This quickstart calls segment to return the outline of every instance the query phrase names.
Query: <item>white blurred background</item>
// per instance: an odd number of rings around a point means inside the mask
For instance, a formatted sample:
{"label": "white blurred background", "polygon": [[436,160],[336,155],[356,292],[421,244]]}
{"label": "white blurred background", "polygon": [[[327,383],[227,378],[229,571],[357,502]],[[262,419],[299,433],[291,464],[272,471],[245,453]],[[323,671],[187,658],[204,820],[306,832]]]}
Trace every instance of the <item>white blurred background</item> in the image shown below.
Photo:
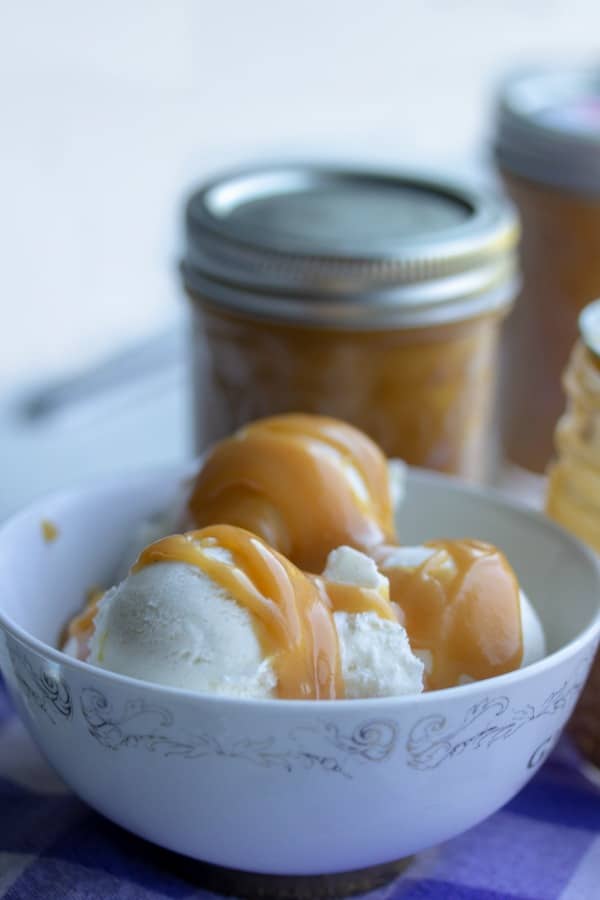
{"label": "white blurred background", "polygon": [[0,51],[2,128],[0,178],[2,283],[0,350],[0,515],[47,488],[103,472],[177,459],[189,453],[184,365],[162,368],[154,378],[36,418],[26,415],[27,402],[41,385],[82,372],[107,356],[179,322],[184,311],[176,271],[182,198],[193,183],[227,165],[278,157],[316,157],[401,165],[415,162],[479,174],[486,163],[493,89],[501,75],[513,66],[536,61],[591,61],[598,52],[600,9],[596,0],[260,0],[105,0],[99,5],[70,0],[21,0],[0,6]]}

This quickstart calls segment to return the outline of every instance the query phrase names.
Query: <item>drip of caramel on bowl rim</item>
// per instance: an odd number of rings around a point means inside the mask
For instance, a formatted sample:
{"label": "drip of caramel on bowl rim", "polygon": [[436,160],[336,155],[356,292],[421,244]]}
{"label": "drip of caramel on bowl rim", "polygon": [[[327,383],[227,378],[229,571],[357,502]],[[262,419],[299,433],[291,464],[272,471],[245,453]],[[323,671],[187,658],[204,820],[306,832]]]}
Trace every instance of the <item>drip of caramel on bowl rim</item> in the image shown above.
{"label": "drip of caramel on bowl rim", "polygon": [[59,537],[59,530],[56,524],[50,520],[43,518],[40,524],[43,538],[46,543],[52,543]]}
{"label": "drip of caramel on bowl rim", "polygon": [[[132,574],[147,566],[167,562],[178,562],[197,567],[249,612],[265,658],[270,659],[276,672],[278,697],[289,699],[331,699],[344,697],[344,684],[342,676],[338,638],[333,615],[335,611],[371,611],[395,621],[393,606],[378,592],[353,585],[329,584],[325,579],[305,574],[253,533],[228,525],[219,525],[161,539],[144,549],[132,570]],[[228,551],[232,563],[214,553],[216,548]]]}
{"label": "drip of caramel on bowl rim", "polygon": [[189,505],[193,526],[200,527],[223,522],[246,529],[258,535],[304,571],[321,572],[331,549],[346,545],[365,552],[384,541],[394,541],[395,535],[387,459],[374,442],[356,428],[331,418],[309,415],[291,414],[261,420],[244,428],[232,437],[219,442],[209,453],[195,481]]}

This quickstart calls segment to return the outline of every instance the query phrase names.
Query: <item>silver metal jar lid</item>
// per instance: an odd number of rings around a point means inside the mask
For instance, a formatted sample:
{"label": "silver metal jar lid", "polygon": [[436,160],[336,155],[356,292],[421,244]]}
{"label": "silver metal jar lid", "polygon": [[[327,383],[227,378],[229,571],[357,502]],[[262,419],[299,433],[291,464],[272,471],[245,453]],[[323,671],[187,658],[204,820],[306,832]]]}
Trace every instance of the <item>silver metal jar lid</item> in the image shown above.
{"label": "silver metal jar lid", "polygon": [[506,308],[516,291],[515,245],[519,234],[516,217],[510,204],[496,196],[435,177],[345,170],[309,165],[282,165],[231,174],[210,182],[192,195],[186,209],[186,246],[182,269],[187,290],[224,308],[250,315],[323,327],[375,329],[391,324],[404,328],[463,319]]}
{"label": "silver metal jar lid", "polygon": [[577,192],[600,193],[600,67],[563,69],[541,68],[514,73],[504,84],[498,96],[495,153],[500,166],[510,172],[536,182]]}

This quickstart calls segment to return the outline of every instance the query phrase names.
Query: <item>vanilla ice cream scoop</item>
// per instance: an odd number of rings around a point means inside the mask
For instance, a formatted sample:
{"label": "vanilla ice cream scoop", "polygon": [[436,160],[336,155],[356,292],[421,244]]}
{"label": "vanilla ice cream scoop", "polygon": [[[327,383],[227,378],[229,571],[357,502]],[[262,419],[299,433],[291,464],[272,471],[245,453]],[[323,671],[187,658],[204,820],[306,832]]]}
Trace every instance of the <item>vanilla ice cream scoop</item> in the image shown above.
{"label": "vanilla ice cream scoop", "polygon": [[276,683],[276,677],[270,662],[265,659],[248,610],[236,603],[230,594],[199,568],[186,563],[173,561],[151,565],[131,574],[118,586],[108,592],[100,604],[90,645],[89,662],[112,671],[164,685],[195,691],[255,698],[272,696]]}
{"label": "vanilla ice cream scoop", "polygon": [[385,455],[367,435],[349,424],[327,417],[293,414],[258,420],[217,444],[208,452],[195,481],[189,504],[193,528],[223,522],[247,529],[259,535],[301,569],[314,573],[321,571],[331,550],[345,544],[364,551],[384,541],[395,541],[394,500],[400,500],[403,489],[403,471],[401,465],[389,470]]}
{"label": "vanilla ice cream scoop", "polygon": [[319,586],[254,534],[226,524],[163,538],[145,548],[126,579],[100,602],[90,649],[90,662],[128,675],[180,687],[223,694],[256,697],[275,696],[312,699],[344,696],[337,637],[332,615],[323,600]]}
{"label": "vanilla ice cream scoop", "polygon": [[[387,461],[381,450],[361,431],[336,419],[307,415],[284,415],[255,422],[210,449],[194,481],[182,484],[170,507],[140,523],[128,542],[116,570],[116,580],[123,580],[141,551],[150,543],[171,534],[214,524],[236,525],[257,534],[303,569],[319,573],[331,549],[348,544],[363,550],[383,541],[393,541],[395,516],[404,499],[407,467],[400,459]],[[319,528],[313,527],[318,515]]]}
{"label": "vanilla ice cream scoop", "polygon": [[[387,578],[381,575],[372,559],[349,547],[340,547],[330,553],[323,576],[331,602],[339,607],[334,616],[340,647],[342,668],[346,698],[357,698],[395,696],[418,693],[423,690],[423,662],[412,652],[406,630],[397,619],[397,612],[389,599],[389,583]],[[369,592],[379,597],[382,605],[370,610],[340,611],[343,601],[336,605],[336,587],[351,585],[361,589],[361,593]]]}
{"label": "vanilla ice cream scoop", "polygon": [[164,538],[146,548],[124,581],[104,595],[96,612],[88,662],[112,671],[178,688],[241,697],[320,698],[386,696],[422,691],[423,664],[412,654],[406,634],[389,599],[389,585],[372,560],[347,547],[331,553],[323,576],[306,575],[254,534],[229,526],[214,527]]}
{"label": "vanilla ice cream scoop", "polygon": [[[191,484],[186,482],[181,485],[175,498],[168,508],[139,523],[127,544],[115,572],[115,581],[123,580],[139,555],[147,545],[171,534],[186,530],[194,524],[187,508],[192,490]],[[406,488],[407,466],[400,460],[389,460],[387,464],[390,498],[392,506],[392,517],[395,518],[404,500]],[[236,514],[228,518],[237,519],[246,514],[254,515],[253,510],[242,511],[246,502],[242,498]],[[228,524],[237,524],[233,521],[229,521],[225,510],[219,510],[218,521]],[[268,528],[259,526],[257,532],[266,539],[270,536],[276,538]],[[271,521],[275,516],[271,511]]]}
{"label": "vanilla ice cream scoop", "polygon": [[376,556],[379,568],[389,578],[391,598],[400,608],[414,651],[424,662],[426,688],[431,689],[449,687],[494,676],[529,664],[543,657],[546,651],[544,631],[537,614],[520,588],[515,574],[502,553],[491,545],[472,540],[434,541],[424,545],[400,547],[379,547]]}

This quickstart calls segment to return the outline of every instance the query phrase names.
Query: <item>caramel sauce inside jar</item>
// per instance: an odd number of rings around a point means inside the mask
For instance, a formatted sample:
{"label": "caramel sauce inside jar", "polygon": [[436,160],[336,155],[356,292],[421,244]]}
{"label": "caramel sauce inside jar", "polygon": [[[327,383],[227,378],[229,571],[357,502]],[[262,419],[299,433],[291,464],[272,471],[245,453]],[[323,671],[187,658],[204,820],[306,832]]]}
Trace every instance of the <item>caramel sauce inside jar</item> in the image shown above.
{"label": "caramel sauce inside jar", "polygon": [[202,298],[193,295],[194,344],[193,348],[197,447],[199,451],[256,418],[294,411],[338,417],[365,431],[389,457],[400,457],[408,463],[480,480],[487,474],[491,414],[496,372],[496,350],[502,314],[494,313],[462,321],[424,327],[350,330],[302,327],[291,323],[267,321],[234,314],[218,309]]}
{"label": "caramel sauce inside jar", "polygon": [[511,460],[532,471],[543,473],[553,454],[553,428],[563,409],[564,399],[561,388],[561,378],[577,335],[577,317],[585,305],[600,295],[600,201],[598,197],[586,196],[535,183],[505,172],[504,179],[510,195],[518,208],[523,226],[520,255],[523,278],[523,289],[512,313],[507,320],[503,345],[501,407],[502,440],[506,454]]}
{"label": "caramel sauce inside jar", "polygon": [[368,437],[349,425],[330,418],[292,414],[258,421],[216,445],[209,453],[196,479],[189,504],[193,524],[198,527],[222,522],[252,531],[305,571],[321,572],[331,549],[344,545],[366,551],[384,541],[394,541],[395,535],[387,460],[381,451]]}
{"label": "caramel sauce inside jar", "polygon": [[[332,699],[345,697],[337,633],[333,616],[334,611],[375,611],[395,620],[392,604],[377,592],[351,585],[335,584],[330,595],[327,582],[323,578],[308,576],[254,534],[229,525],[219,525],[161,539],[145,549],[132,569],[133,573],[147,566],[164,562],[180,562],[195,566],[231,595],[238,604],[250,612],[265,658],[271,659],[277,676],[278,697],[289,699]],[[228,562],[214,554],[216,548],[227,550],[234,562]]]}
{"label": "caramel sauce inside jar", "polygon": [[502,674],[518,668],[523,658],[523,642],[520,613],[520,593],[516,576],[502,553],[493,546],[474,540],[428,542],[424,545],[437,551],[419,566],[412,568],[380,565],[380,570],[389,578],[391,599],[400,607],[413,652],[427,651],[431,658],[431,666],[426,666],[425,689],[430,690],[456,686],[465,675],[468,679],[479,680]]}

